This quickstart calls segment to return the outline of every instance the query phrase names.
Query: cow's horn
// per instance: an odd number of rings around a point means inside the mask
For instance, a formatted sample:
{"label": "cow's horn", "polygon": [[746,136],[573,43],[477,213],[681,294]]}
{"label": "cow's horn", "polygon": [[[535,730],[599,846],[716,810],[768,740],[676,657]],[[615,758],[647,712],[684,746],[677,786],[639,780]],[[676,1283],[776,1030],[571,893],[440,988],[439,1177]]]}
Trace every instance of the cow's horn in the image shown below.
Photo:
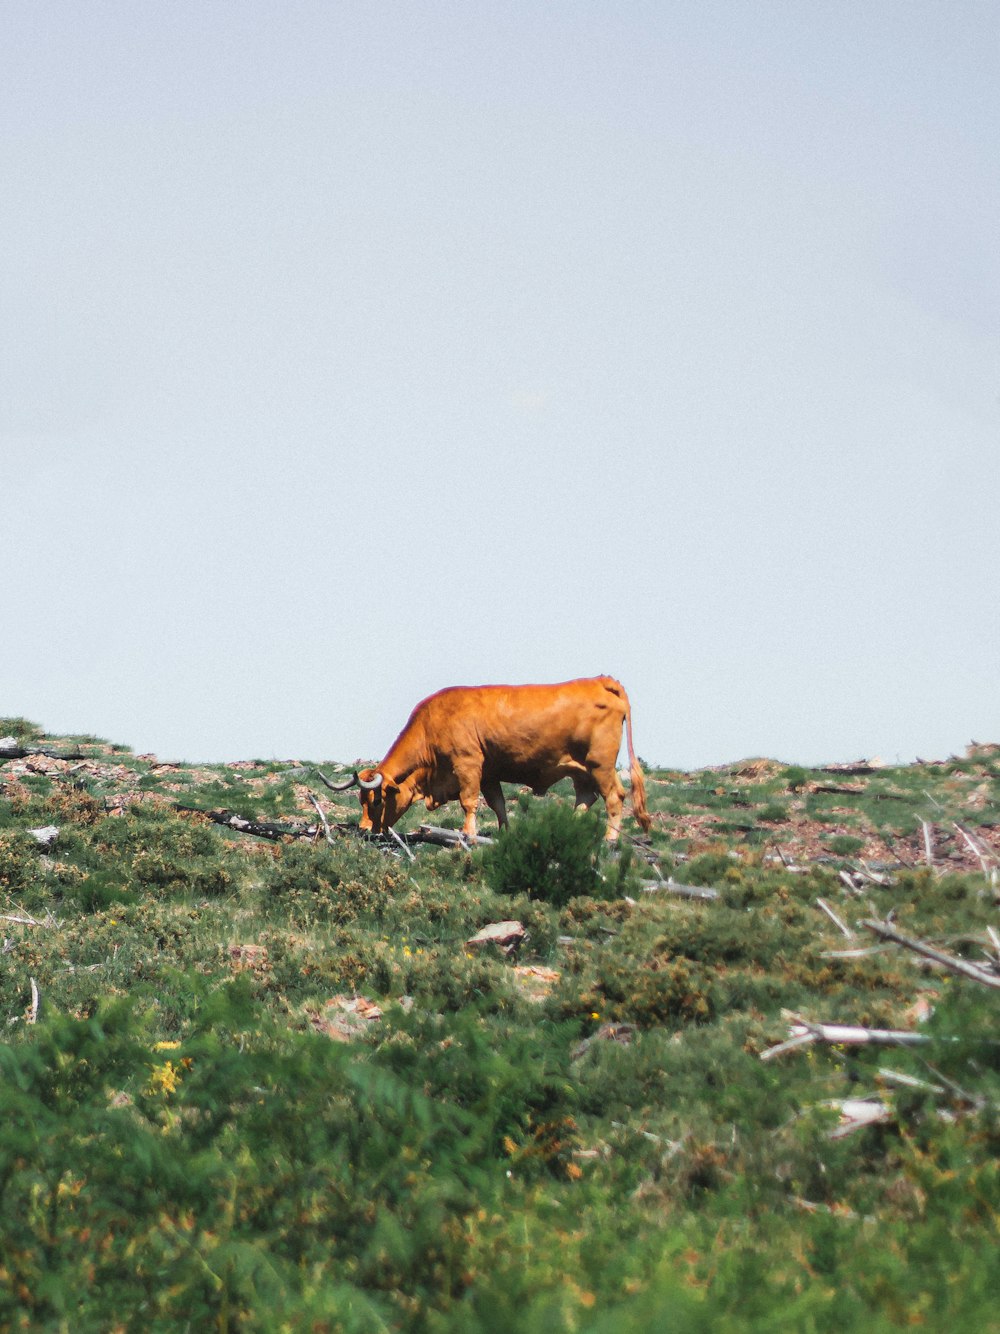
{"label": "cow's horn", "polygon": [[364,780],[359,775],[355,775],[359,787],[365,791],[373,791],[381,787],[383,779],[383,774],[376,772],[375,777],[371,780]]}
{"label": "cow's horn", "polygon": [[333,783],[319,770],[315,771],[328,789],[335,792],[340,792],[348,790],[358,786],[360,780],[356,770],[354,771],[348,781],[340,783]]}

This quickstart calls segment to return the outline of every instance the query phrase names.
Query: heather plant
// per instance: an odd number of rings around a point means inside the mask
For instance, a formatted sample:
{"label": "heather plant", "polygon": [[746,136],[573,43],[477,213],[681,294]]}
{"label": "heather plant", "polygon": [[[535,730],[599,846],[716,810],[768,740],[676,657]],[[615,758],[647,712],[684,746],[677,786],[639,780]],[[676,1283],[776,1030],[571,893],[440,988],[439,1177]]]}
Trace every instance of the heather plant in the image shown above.
{"label": "heather plant", "polygon": [[602,894],[603,883],[598,864],[603,837],[603,821],[591,811],[580,813],[561,801],[538,806],[511,824],[484,853],[483,864],[487,884],[496,892],[509,895],[522,894],[561,907],[572,898],[580,896],[598,897]]}

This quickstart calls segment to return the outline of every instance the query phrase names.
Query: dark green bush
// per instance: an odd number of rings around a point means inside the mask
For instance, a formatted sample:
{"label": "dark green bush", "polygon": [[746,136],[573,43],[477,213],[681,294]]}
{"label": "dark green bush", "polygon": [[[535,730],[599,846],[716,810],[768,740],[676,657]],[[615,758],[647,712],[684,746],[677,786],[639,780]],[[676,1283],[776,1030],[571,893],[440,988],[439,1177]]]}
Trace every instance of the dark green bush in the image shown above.
{"label": "dark green bush", "polygon": [[0,717],[0,737],[12,736],[21,744],[37,743],[43,739],[45,735],[44,730],[38,725],[22,717]]}
{"label": "dark green bush", "polygon": [[85,877],[75,889],[74,896],[81,906],[88,911],[93,911],[136,902],[137,893],[127,887],[113,870],[93,872]]}
{"label": "dark green bush", "polygon": [[781,823],[789,820],[789,812],[787,807],[777,802],[770,802],[760,807],[756,812],[756,817],[759,821],[767,823]]}
{"label": "dark green bush", "polygon": [[838,856],[851,856],[860,851],[864,846],[864,840],[856,836],[843,834],[830,836],[827,840],[827,846],[832,853]]}
{"label": "dark green bush", "polygon": [[11,832],[0,835],[0,893],[17,895],[38,884],[43,878],[39,866],[39,852],[37,844],[19,832]]}
{"label": "dark green bush", "polygon": [[601,897],[605,887],[597,864],[603,837],[603,821],[592,812],[578,813],[569,805],[553,802],[535,806],[529,813],[510,825],[484,853],[483,866],[488,885],[496,892],[509,895],[524,894],[561,907],[577,896]]}

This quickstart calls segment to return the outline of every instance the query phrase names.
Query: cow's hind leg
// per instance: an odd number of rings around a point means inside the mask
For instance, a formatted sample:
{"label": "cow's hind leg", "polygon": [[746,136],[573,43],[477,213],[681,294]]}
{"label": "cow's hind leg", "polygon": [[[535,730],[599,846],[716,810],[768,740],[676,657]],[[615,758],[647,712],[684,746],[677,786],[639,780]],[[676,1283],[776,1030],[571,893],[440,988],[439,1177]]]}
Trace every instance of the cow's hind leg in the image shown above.
{"label": "cow's hind leg", "polygon": [[608,820],[605,838],[609,842],[617,842],[621,824],[625,791],[617,772],[617,768],[612,767],[608,770],[594,770],[593,778],[605,802]]}
{"label": "cow's hind leg", "polygon": [[506,828],[508,823],[504,796],[500,782],[484,782],[482,786],[482,794],[488,805],[497,817],[499,829]]}

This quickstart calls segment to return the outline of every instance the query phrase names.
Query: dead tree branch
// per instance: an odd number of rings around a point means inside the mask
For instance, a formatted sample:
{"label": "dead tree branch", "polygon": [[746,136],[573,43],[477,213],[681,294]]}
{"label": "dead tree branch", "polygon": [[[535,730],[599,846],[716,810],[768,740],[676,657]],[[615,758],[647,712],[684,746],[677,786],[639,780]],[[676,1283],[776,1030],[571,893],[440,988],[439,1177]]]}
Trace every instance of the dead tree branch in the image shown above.
{"label": "dead tree branch", "polygon": [[984,875],[995,882],[995,873],[996,863],[991,850],[987,849],[966,827],[957,822],[953,822],[955,828],[963,838],[979,862]]}
{"label": "dead tree branch", "polygon": [[[451,847],[459,847],[467,850],[473,845],[466,835],[460,830],[451,829],[421,824],[416,831],[409,832],[403,836],[408,843],[424,842],[440,846]],[[488,845],[494,841],[490,836],[477,835],[476,843]]]}
{"label": "dead tree branch", "polygon": [[37,755],[58,760],[83,759],[88,758],[81,750],[63,751],[45,747],[27,747],[20,745],[14,737],[0,738],[0,763],[7,760],[28,758]]}
{"label": "dead tree branch", "polygon": [[227,810],[210,810],[178,804],[174,808],[184,813],[200,815],[210,821],[238,832],[277,841],[290,838],[304,838],[315,839],[320,831],[319,825],[308,826],[281,824],[275,822],[252,820]]}
{"label": "dead tree branch", "polygon": [[0,920],[9,921],[19,924],[47,928],[59,927],[60,923],[48,909],[45,920],[39,920],[29,915],[4,914],[0,915]]}
{"label": "dead tree branch", "polygon": [[934,852],[933,825],[929,822],[925,820],[921,820],[921,824],[923,836],[925,859],[928,866],[933,868],[934,862]]}
{"label": "dead tree branch", "polygon": [[847,939],[855,939],[855,933],[846,925],[825,900],[821,898],[816,898],[816,904],[842,933]]}
{"label": "dead tree branch", "polygon": [[649,894],[660,892],[665,892],[688,898],[706,901],[714,901],[719,899],[719,892],[713,888],[704,886],[696,886],[675,881],[672,876],[655,881],[643,881],[641,885],[642,891]]}
{"label": "dead tree branch", "polygon": [[964,960],[943,952],[921,941],[907,937],[885,922],[866,920],[861,924],[883,939],[891,941],[939,964],[953,972],[979,982],[993,989],[1000,989],[1000,977]]}
{"label": "dead tree branch", "polygon": [[310,801],[316,810],[322,824],[326,841],[330,846],[334,845],[334,841],[327,818],[322,810],[316,797],[310,792],[308,795]]}
{"label": "dead tree branch", "polygon": [[874,1029],[848,1025],[814,1023],[798,1015],[791,1015],[790,1034],[789,1039],[761,1053],[760,1060],[769,1060],[790,1050],[816,1043],[850,1046],[866,1045],[908,1046],[927,1043],[932,1039],[927,1035],[906,1030]]}

